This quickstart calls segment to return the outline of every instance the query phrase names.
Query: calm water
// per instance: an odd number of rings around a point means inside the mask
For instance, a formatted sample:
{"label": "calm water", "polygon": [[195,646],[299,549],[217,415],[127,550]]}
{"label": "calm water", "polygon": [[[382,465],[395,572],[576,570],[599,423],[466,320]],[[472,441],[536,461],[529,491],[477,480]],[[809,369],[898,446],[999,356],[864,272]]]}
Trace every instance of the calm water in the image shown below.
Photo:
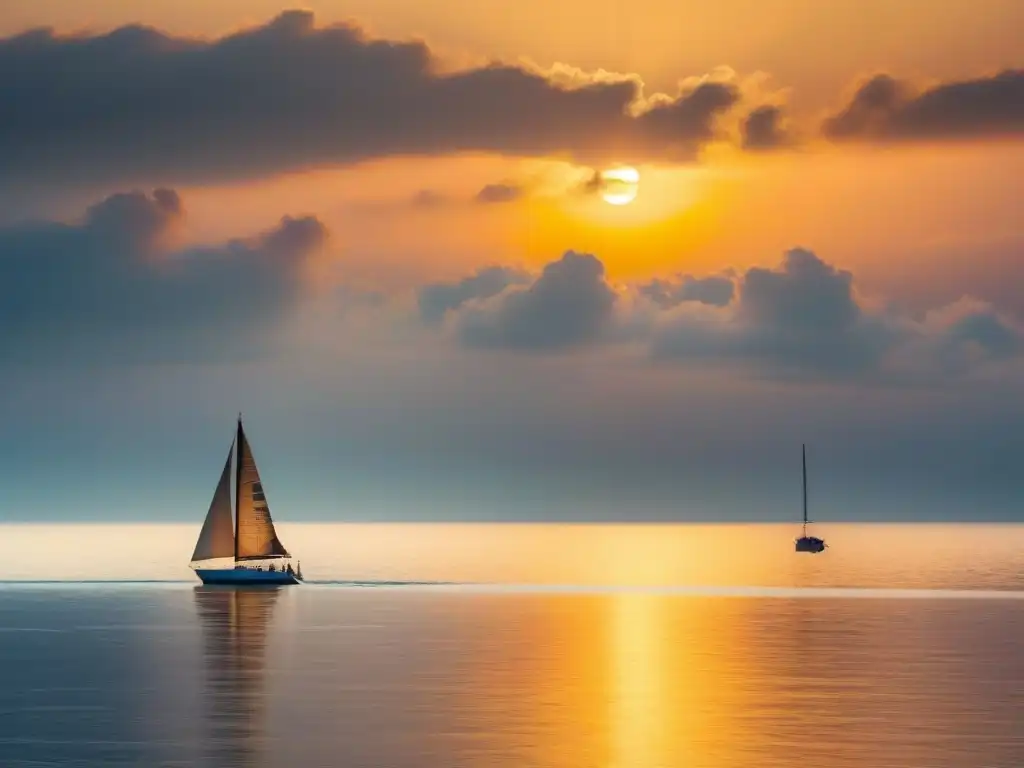
{"label": "calm water", "polygon": [[[198,527],[0,527],[8,554],[0,574],[0,766],[247,766],[640,768],[807,766],[1021,768],[1024,754],[1024,526],[826,527],[831,550],[819,557],[793,554],[791,526],[279,526],[282,540],[302,555],[304,571],[318,583],[274,592],[202,588],[189,581],[139,584],[124,579],[189,579],[184,566]],[[370,586],[349,581],[420,582]],[[142,553],[132,559],[120,554],[129,545]],[[85,560],[74,551],[103,553]]]}

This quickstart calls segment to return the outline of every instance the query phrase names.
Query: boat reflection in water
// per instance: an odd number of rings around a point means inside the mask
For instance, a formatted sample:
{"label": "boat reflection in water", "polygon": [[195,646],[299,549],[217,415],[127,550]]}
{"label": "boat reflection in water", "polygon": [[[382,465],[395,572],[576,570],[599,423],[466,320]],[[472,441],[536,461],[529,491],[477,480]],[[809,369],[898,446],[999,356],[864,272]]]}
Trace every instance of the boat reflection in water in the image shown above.
{"label": "boat reflection in water", "polygon": [[257,766],[264,762],[266,703],[265,678],[265,658],[268,629],[279,594],[278,587],[251,588],[223,586],[201,586],[194,589],[195,603],[203,634],[205,679],[203,700],[207,765],[227,768]]}

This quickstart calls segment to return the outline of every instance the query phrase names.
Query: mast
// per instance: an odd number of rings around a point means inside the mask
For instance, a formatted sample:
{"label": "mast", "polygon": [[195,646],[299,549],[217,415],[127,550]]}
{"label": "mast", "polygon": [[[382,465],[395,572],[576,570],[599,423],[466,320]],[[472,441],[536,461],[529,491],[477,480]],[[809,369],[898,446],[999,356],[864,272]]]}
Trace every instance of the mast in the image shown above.
{"label": "mast", "polygon": [[808,521],[807,502],[807,480],[806,457],[806,453],[805,444],[802,444],[802,468],[803,490],[803,534],[806,538],[806,529]]}
{"label": "mast", "polygon": [[234,520],[235,524],[234,549],[234,558],[237,563],[238,557],[238,542],[239,512],[241,477],[242,470],[241,457],[243,434],[242,428],[241,411],[238,416],[235,444],[235,479]]}

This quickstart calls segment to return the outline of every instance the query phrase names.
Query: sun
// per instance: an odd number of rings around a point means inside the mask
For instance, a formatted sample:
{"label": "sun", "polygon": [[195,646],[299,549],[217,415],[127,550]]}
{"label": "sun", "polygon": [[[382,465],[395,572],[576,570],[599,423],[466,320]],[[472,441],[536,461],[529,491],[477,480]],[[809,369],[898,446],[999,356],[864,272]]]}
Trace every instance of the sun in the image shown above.
{"label": "sun", "polygon": [[600,173],[601,187],[601,195],[604,201],[612,205],[621,206],[626,205],[634,201],[638,194],[639,174],[635,168],[627,166],[620,166],[604,170]]}

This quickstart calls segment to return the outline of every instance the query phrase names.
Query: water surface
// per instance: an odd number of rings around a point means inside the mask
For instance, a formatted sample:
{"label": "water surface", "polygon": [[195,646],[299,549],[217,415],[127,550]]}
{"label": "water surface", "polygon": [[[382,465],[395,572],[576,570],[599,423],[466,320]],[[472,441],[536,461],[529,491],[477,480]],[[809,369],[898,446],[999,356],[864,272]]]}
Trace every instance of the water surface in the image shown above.
{"label": "water surface", "polygon": [[[787,587],[1024,590],[1024,525],[820,525],[812,530],[826,538],[830,548],[822,555],[796,556],[792,547],[799,525],[763,524],[708,525],[300,524],[276,523],[282,542],[300,558],[305,576],[312,581],[401,581],[616,587]],[[0,525],[5,554],[0,563],[0,580],[195,580],[187,566],[202,521],[192,525]]]}
{"label": "water surface", "polygon": [[[18,553],[8,565],[0,596],[0,766],[173,766],[466,768],[744,768],[756,766],[866,766],[870,768],[1018,768],[1024,764],[1024,596],[1018,527],[828,527],[829,552],[803,558],[791,553],[792,527],[594,526],[280,526],[285,544],[302,553],[304,571],[322,583],[271,591],[201,588],[191,582],[117,583],[116,578],[179,579],[196,527],[49,529],[49,569]],[[149,547],[149,554],[125,570],[117,551],[84,564],[61,548],[74,541],[98,542],[111,535]],[[5,539],[22,536],[11,551],[20,552],[28,526],[0,527]],[[53,575],[108,583],[37,583]]]}

